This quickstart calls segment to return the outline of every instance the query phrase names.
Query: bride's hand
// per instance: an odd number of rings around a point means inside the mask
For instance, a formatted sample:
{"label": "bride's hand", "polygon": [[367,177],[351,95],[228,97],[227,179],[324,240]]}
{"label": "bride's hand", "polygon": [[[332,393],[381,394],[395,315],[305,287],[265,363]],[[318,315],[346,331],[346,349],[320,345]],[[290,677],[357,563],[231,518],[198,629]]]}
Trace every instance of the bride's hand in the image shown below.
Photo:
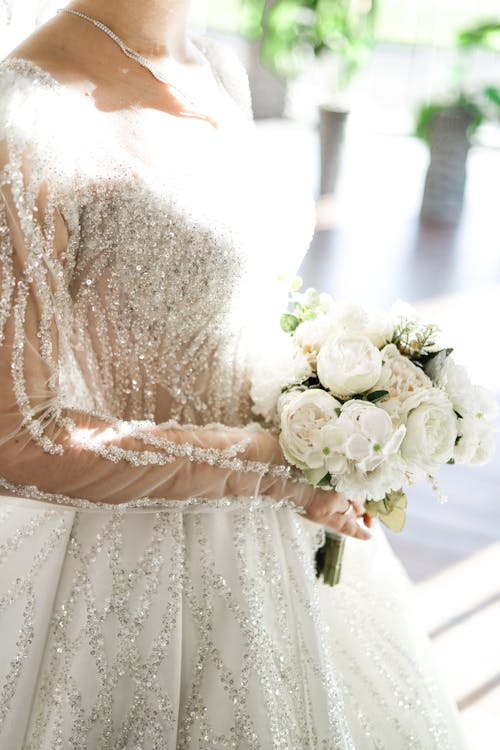
{"label": "bride's hand", "polygon": [[[363,504],[348,500],[343,494],[321,488],[317,488],[307,483],[297,483],[292,481],[278,482],[271,480],[270,486],[266,488],[265,479],[261,487],[263,493],[280,500],[287,497],[305,509],[304,516],[310,520],[346,535],[361,539],[371,539],[371,534],[366,530],[370,523]],[[254,444],[257,452],[253,458],[259,461],[268,461],[280,465],[286,465],[287,461],[279,444],[279,438],[275,433],[268,430],[263,430],[256,433]],[[364,522],[364,527],[357,524],[360,517]]]}
{"label": "bride's hand", "polygon": [[[364,540],[370,539],[371,535],[366,527],[369,523],[363,504],[348,500],[343,494],[318,488],[313,491],[312,498],[306,506],[305,517],[328,528],[332,529],[345,535]],[[360,517],[365,522],[365,528],[357,523]]]}

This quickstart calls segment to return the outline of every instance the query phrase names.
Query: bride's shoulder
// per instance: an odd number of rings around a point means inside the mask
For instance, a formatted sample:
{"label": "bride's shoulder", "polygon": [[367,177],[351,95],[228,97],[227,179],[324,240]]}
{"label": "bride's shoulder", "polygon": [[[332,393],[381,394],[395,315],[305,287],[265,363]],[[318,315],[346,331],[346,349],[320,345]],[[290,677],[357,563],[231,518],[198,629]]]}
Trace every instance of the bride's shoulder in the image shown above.
{"label": "bride's shoulder", "polygon": [[37,171],[48,173],[55,179],[56,173],[72,171],[76,162],[77,154],[74,141],[77,125],[80,118],[78,98],[65,90],[49,72],[29,58],[10,56],[0,61],[0,143],[4,145],[2,153],[8,154],[11,165],[17,163],[21,164],[24,157],[28,156],[33,172]]}
{"label": "bride's shoulder", "polygon": [[47,96],[52,92],[56,92],[59,88],[56,80],[44,69],[30,59],[17,56],[9,56],[0,61],[0,103],[4,106],[23,106],[33,105],[43,99],[47,102]]}
{"label": "bride's shoulder", "polygon": [[201,48],[221,82],[230,95],[241,107],[249,118],[252,118],[252,103],[248,75],[245,67],[241,59],[232,46],[228,43],[206,33],[191,37],[193,41]]}
{"label": "bride's shoulder", "polygon": [[0,63],[0,131],[4,134],[7,129],[12,135],[16,134],[42,138],[47,129],[54,131],[54,124],[58,117],[58,109],[57,102],[60,97],[60,88],[54,78],[36,63],[27,58],[17,57],[6,57]]}

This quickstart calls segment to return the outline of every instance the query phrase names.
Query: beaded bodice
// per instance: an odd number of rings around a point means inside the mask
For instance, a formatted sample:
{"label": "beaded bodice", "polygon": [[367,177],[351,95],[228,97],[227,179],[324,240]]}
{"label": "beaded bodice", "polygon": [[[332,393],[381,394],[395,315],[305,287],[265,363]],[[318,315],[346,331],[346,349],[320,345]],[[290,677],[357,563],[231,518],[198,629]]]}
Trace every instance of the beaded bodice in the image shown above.
{"label": "beaded bodice", "polygon": [[287,249],[286,265],[293,269],[310,230],[307,200],[300,221],[306,228],[298,242],[284,198],[272,187],[257,153],[246,76],[235,80],[234,69],[224,71],[224,61],[215,59],[219,47],[202,46],[226,94],[226,104],[219,133],[207,125],[188,137],[167,133],[153,169],[127,153],[103,128],[84,97],[71,93],[33,63],[12,59],[2,65],[17,78],[18,90],[26,89],[26,138],[33,142],[32,123],[37,122],[36,138],[45,152],[32,169],[51,170],[51,198],[64,220],[69,240],[60,260],[70,294],[61,302],[59,392],[65,406],[98,411],[121,419],[175,420],[199,424],[216,421],[231,425],[244,424],[251,419],[245,329],[256,317],[253,310],[257,296],[262,311],[262,289],[284,269],[277,245],[279,225],[295,241]]}
{"label": "beaded bodice", "polygon": [[[244,212],[249,207],[240,190],[234,190],[242,178],[235,173],[236,162],[226,163],[224,153],[199,154],[193,149],[175,164],[169,153],[169,173],[162,179],[112,172],[112,176],[82,187],[78,218],[73,230],[78,239],[71,282],[74,351],[94,402],[93,407],[123,419],[149,419],[159,422],[171,419],[199,424],[217,420],[230,424],[243,423],[248,412],[243,336],[249,286],[255,267],[252,252],[259,248],[252,240],[252,227],[246,228]],[[65,389],[70,399],[72,387]]]}

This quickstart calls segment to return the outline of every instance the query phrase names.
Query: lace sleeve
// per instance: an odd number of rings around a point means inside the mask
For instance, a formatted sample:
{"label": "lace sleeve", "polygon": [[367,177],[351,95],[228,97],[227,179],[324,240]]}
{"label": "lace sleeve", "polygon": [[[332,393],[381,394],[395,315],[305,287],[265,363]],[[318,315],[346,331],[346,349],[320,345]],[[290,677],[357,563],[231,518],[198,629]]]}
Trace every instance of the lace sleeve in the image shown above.
{"label": "lace sleeve", "polygon": [[0,265],[0,486],[9,493],[85,507],[97,504],[157,504],[164,507],[172,503],[227,503],[227,498],[269,498],[302,507],[310,490],[283,458],[276,436],[254,423],[240,428],[217,425],[200,426],[114,420],[106,416],[66,408],[59,397],[59,385],[67,352],[71,350],[71,316],[70,275],[66,261],[68,233],[47,168],[41,169],[30,145],[22,148],[10,123],[0,118]]}

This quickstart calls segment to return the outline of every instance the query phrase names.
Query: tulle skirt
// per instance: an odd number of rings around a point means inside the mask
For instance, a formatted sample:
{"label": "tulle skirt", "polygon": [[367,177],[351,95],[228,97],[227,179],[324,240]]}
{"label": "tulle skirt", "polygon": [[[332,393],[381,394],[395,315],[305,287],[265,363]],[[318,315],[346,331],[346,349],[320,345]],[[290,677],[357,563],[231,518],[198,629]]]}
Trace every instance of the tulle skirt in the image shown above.
{"label": "tulle skirt", "polygon": [[428,643],[419,630],[411,600],[411,586],[379,528],[371,542],[347,540],[341,584],[331,589],[316,580],[313,554],[322,537],[320,528],[289,509],[274,509],[270,502],[258,507],[237,506],[214,510],[99,510],[88,512],[5,496],[0,498],[0,747],[9,750],[109,750],[138,749],[339,750],[459,750],[465,747],[457,712],[435,673]]}

